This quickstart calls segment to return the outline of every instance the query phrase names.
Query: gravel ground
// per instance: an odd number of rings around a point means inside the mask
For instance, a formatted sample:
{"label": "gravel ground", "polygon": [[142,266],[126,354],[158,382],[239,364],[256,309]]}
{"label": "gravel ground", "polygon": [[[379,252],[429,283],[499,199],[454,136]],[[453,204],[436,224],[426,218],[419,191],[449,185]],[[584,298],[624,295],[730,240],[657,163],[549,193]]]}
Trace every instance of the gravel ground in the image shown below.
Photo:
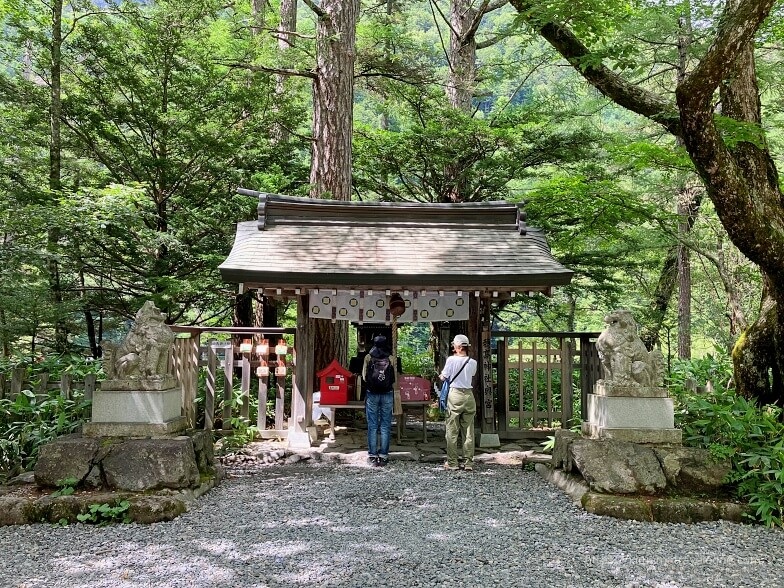
{"label": "gravel ground", "polygon": [[0,528],[0,587],[96,588],[307,587],[317,586],[364,587],[464,586],[481,587],[779,587],[784,586],[784,531],[722,522],[692,525],[671,525],[630,522],[591,515],[574,506],[568,497],[532,472],[509,466],[482,465],[472,473],[447,472],[432,464],[393,461],[387,469],[305,462],[297,465],[261,467],[254,474],[232,477],[200,499],[189,512],[174,521],[146,526],[133,524],[104,527],[36,525]]}

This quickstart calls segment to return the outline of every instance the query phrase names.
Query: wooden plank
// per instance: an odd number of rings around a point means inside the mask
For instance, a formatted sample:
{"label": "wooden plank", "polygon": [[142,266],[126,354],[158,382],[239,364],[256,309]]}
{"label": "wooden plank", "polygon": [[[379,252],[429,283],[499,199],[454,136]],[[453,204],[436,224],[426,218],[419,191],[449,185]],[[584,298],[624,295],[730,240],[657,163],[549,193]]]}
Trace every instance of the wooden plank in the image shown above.
{"label": "wooden plank", "polygon": [[86,374],[84,382],[84,400],[90,402],[93,400],[94,394],[96,388],[97,378],[96,374]]}
{"label": "wooden plank", "polygon": [[538,403],[538,366],[536,350],[536,341],[532,341],[533,358],[532,375],[532,399],[533,397],[532,406],[533,416],[532,427],[537,427],[538,425],[537,419]]}
{"label": "wooden plank", "polygon": [[573,393],[572,382],[573,376],[572,357],[572,344],[571,340],[564,338],[561,342],[562,373],[561,382],[562,414],[563,414],[562,427],[566,428],[570,426],[573,415]]}
{"label": "wooden plank", "polygon": [[249,421],[250,413],[250,403],[249,399],[250,395],[251,368],[248,354],[243,354],[241,361],[241,381],[240,390],[242,403],[240,409],[240,416],[247,422]]}
{"label": "wooden plank", "polygon": [[188,421],[190,427],[195,427],[196,423],[196,400],[198,385],[200,348],[199,333],[187,340],[186,351],[186,361],[187,373],[183,383],[183,409],[184,415]]}
{"label": "wooden plank", "polygon": [[267,426],[266,409],[268,390],[268,376],[263,376],[258,378],[258,401],[257,424],[259,431],[264,432]]}
{"label": "wooden plank", "polygon": [[553,416],[553,401],[552,378],[552,371],[551,358],[552,352],[549,338],[546,343],[546,379],[547,401],[547,418],[548,426],[552,426]]}
{"label": "wooden plank", "polygon": [[489,331],[490,319],[490,303],[477,301],[476,313],[482,313],[481,322],[477,316],[477,329],[482,325],[486,326],[480,330],[481,338],[481,358],[481,368],[480,372],[482,387],[481,391],[483,406],[481,412],[482,419],[481,424],[481,433],[492,434],[496,432],[496,424],[492,367],[491,344]]}
{"label": "wooden plank", "polygon": [[222,430],[226,433],[230,433],[232,429],[231,425],[231,421],[233,397],[233,376],[234,360],[233,358],[234,348],[230,343],[224,348],[223,383],[223,401],[222,424]]}
{"label": "wooden plank", "polygon": [[15,398],[21,392],[26,372],[26,368],[14,368],[11,373],[10,392],[10,397]]}
{"label": "wooden plank", "polygon": [[217,355],[216,350],[210,345],[207,350],[207,368],[205,392],[205,408],[204,429],[212,431],[214,427],[215,409],[216,387]]}
{"label": "wooden plank", "polygon": [[276,377],[276,386],[275,409],[275,430],[284,430],[285,410],[285,397],[284,378]]}
{"label": "wooden plank", "polygon": [[60,394],[62,398],[67,399],[71,399],[72,395],[72,375],[67,373],[62,373],[60,380]]}
{"label": "wooden plank", "polygon": [[[518,356],[517,368],[518,378],[518,405],[517,410],[519,411],[523,409],[525,396],[524,369],[522,360],[523,354],[522,356],[523,343],[521,339],[517,343],[520,353]],[[522,422],[518,427],[522,426]]]}
{"label": "wooden plank", "polygon": [[39,383],[36,394],[37,397],[44,398],[48,397],[48,389],[50,374],[45,372],[39,374]]}
{"label": "wooden plank", "polygon": [[498,395],[497,404],[499,408],[498,420],[500,433],[508,428],[507,420],[508,402],[509,388],[506,351],[507,345],[507,338],[502,338],[497,343],[496,374]]}

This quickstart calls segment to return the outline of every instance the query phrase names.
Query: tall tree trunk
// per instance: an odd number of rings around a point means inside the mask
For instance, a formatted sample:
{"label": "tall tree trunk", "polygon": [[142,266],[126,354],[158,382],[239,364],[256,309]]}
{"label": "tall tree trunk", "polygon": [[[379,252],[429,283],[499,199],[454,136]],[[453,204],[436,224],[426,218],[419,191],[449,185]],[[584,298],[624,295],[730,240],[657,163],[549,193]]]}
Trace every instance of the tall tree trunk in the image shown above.
{"label": "tall tree trunk", "polygon": [[717,253],[715,265],[723,282],[727,296],[727,309],[729,321],[730,333],[731,337],[735,337],[748,327],[748,323],[740,301],[740,297],[737,286],[737,280],[733,278],[726,259],[724,241],[720,234],[717,244]]}
{"label": "tall tree trunk", "polygon": [[[312,196],[347,201],[351,199],[352,179],[353,92],[356,28],[359,11],[359,0],[324,0],[317,6],[310,0],[306,3],[317,15],[317,50],[316,73],[313,85],[313,139],[310,181]],[[346,366],[348,358],[348,324],[344,321],[315,320],[315,339],[314,368],[317,372],[335,359]]]}
{"label": "tall tree trunk", "polygon": [[[690,250],[687,244],[692,225],[689,221],[696,216],[693,212],[696,195],[696,188],[689,185],[689,181],[685,180],[682,185],[677,196],[677,213],[679,217],[678,232],[679,236],[678,257],[678,359],[691,359],[691,295],[692,287],[690,257]],[[691,4],[689,0],[683,0],[681,15],[679,19],[679,27],[678,50],[679,56],[677,76],[678,84],[685,80],[688,57],[688,50],[692,43]],[[681,139],[676,142],[682,147]]]}
{"label": "tall tree trunk", "polygon": [[266,20],[267,0],[251,0],[251,16],[252,20],[251,29],[252,34],[256,36],[262,33],[266,24]]}
{"label": "tall tree trunk", "polygon": [[[450,41],[448,58],[449,70],[446,92],[450,106],[470,115],[472,108],[472,102],[476,79],[476,29],[475,22],[482,17],[472,6],[472,0],[452,0],[450,10]],[[445,167],[445,184],[447,190],[442,199],[446,202],[461,202],[465,200],[466,185],[463,175],[463,165],[459,158]]]}
{"label": "tall tree trunk", "polygon": [[[641,338],[647,349],[651,350],[660,343],[662,325],[670,307],[670,303],[678,283],[678,261],[681,248],[681,243],[675,243],[667,251],[659,276],[656,288],[652,296],[649,310],[645,314],[645,318],[640,322],[644,325],[642,331]],[[687,226],[685,231],[686,235],[691,231],[698,217],[702,199],[702,192],[698,190],[693,193],[691,205],[688,207],[686,220]]]}
{"label": "tall tree trunk", "polygon": [[699,207],[698,187],[686,182],[678,193],[678,211],[679,218],[678,231],[679,235],[678,254],[678,344],[678,358],[683,359],[691,359],[691,296],[692,290],[690,257],[691,251],[688,245],[688,238],[697,215],[696,211]]}
{"label": "tall tree trunk", "polygon": [[759,316],[755,322],[741,334],[732,351],[735,384],[738,393],[757,400],[761,404],[782,404],[783,374],[780,363],[773,359],[780,355],[781,343],[781,331],[778,309],[780,303],[772,295],[768,280],[766,278],[761,303]]}
{"label": "tall tree trunk", "polygon": [[310,181],[312,197],[327,197],[339,200],[351,200],[352,174],[353,91],[356,27],[359,10],[359,0],[323,0],[318,7],[316,75],[313,86],[313,137]]}
{"label": "tall tree trunk", "polygon": [[[51,7],[52,26],[51,30],[50,69],[51,84],[50,89],[50,108],[49,177],[48,188],[55,204],[62,190],[61,129],[62,100],[61,93],[61,73],[62,23],[63,0],[53,0]],[[67,348],[67,328],[64,318],[63,300],[64,300],[63,286],[60,273],[59,250],[60,231],[58,227],[52,226],[47,232],[48,278],[53,308],[55,333],[53,347],[58,352],[64,352]]]}
{"label": "tall tree trunk", "polygon": [[[477,50],[480,46],[477,42],[476,35],[484,15],[505,5],[507,0],[497,0],[491,4],[488,0],[482,0],[477,8],[473,5],[475,0],[451,0],[449,17],[450,37],[449,51],[447,57],[449,68],[446,91],[449,104],[455,109],[470,115],[473,110],[473,103],[477,74]],[[465,200],[467,190],[464,175],[464,163],[459,159],[447,165],[444,170],[446,191],[440,198],[445,202],[461,202]],[[481,45],[486,48],[497,42],[497,39],[491,39]]]}
{"label": "tall tree trunk", "polygon": [[[280,7],[280,18],[277,30],[278,49],[283,60],[286,52],[294,46],[295,33],[297,28],[297,0],[281,0]],[[276,124],[272,130],[272,134],[275,142],[280,143],[285,142],[289,134],[287,129],[282,124]],[[276,97],[281,97],[285,94],[286,88],[286,76],[280,74],[276,74],[275,79],[276,80],[275,91]]]}
{"label": "tall tree trunk", "polygon": [[446,92],[450,105],[455,109],[470,113],[472,109],[472,102],[476,79],[476,54],[477,48],[476,37],[477,19],[481,19],[481,14],[472,6],[473,0],[452,0],[450,11],[450,42],[448,59],[449,65],[449,72]]}

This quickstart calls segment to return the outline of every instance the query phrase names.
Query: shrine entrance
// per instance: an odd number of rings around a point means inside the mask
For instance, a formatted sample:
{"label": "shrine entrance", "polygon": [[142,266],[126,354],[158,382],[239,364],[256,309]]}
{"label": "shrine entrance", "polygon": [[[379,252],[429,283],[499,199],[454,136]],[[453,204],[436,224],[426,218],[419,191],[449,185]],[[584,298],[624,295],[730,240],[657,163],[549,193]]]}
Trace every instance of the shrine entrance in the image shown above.
{"label": "shrine entrance", "polygon": [[[287,439],[291,447],[308,447],[312,441],[311,412],[317,373],[327,366],[315,364],[316,322],[345,320],[360,325],[391,325],[394,338],[397,323],[435,322],[437,366],[446,358],[448,340],[442,336],[451,321],[460,321],[462,332],[470,338],[479,367],[474,392],[477,399],[480,443],[498,443],[499,431],[494,383],[496,376],[491,349],[490,307],[523,295],[552,294],[556,286],[568,284],[573,274],[552,256],[542,232],[527,225],[523,204],[504,202],[441,204],[333,201],[260,193],[242,189],[238,192],[258,198],[258,219],[238,224],[233,250],[219,268],[225,281],[239,284],[242,291],[251,289],[268,298],[297,301],[297,318],[291,416]],[[512,412],[514,407],[505,401],[505,411]],[[402,302],[399,315],[392,310]]]}

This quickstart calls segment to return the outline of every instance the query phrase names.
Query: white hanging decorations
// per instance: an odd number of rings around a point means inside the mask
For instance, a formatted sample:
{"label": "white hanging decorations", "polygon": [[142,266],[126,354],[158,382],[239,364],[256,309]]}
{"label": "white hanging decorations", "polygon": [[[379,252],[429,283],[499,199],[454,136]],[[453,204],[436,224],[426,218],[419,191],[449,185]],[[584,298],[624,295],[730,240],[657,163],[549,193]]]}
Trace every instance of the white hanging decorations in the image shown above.
{"label": "white hanging decorations", "polygon": [[[390,310],[390,297],[383,291],[360,291],[338,290],[336,294],[329,290],[311,291],[309,298],[309,317],[331,320],[344,320],[360,323],[391,323],[392,317]],[[468,297],[466,293],[417,291],[409,292],[395,295],[397,300],[401,297],[405,305],[405,311],[397,318],[397,323],[468,320]]]}

